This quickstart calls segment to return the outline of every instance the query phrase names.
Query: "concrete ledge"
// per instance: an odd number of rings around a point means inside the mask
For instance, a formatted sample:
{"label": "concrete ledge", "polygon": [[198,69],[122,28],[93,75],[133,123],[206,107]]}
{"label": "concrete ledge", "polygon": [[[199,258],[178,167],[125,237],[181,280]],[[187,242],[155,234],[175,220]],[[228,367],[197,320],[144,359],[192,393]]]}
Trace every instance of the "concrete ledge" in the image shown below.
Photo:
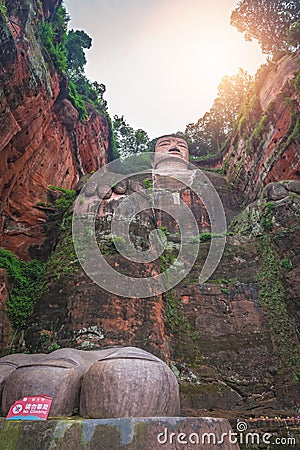
{"label": "concrete ledge", "polygon": [[[202,448],[208,450],[215,450],[220,447],[224,450],[239,450],[239,445],[229,443],[228,433],[233,431],[227,419],[207,418],[163,417],[161,418],[126,418],[104,419],[50,419],[46,421],[8,421],[0,418],[0,448],[7,450],[55,450],[117,450],[121,449],[136,450],[160,450],[189,449]],[[223,438],[224,442],[220,443],[224,432]],[[209,437],[206,433],[212,433]]]}

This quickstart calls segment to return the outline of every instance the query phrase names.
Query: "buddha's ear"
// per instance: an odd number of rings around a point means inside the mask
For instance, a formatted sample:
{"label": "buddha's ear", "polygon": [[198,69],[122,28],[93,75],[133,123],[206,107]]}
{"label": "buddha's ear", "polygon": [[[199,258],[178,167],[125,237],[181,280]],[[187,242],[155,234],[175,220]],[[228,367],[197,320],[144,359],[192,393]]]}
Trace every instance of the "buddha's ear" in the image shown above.
{"label": "buddha's ear", "polygon": [[150,161],[150,164],[151,168],[154,168],[154,161],[155,155],[156,154],[152,153]]}

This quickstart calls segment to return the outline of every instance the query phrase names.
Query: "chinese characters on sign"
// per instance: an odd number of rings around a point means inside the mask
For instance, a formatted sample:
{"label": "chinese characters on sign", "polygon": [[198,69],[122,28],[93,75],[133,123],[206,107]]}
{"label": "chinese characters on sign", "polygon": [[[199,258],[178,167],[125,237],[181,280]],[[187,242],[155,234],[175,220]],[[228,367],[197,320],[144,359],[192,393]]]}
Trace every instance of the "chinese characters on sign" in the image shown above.
{"label": "chinese characters on sign", "polygon": [[8,420],[47,420],[52,401],[52,397],[42,396],[36,397],[25,397],[21,400],[18,400],[12,405],[6,418]]}

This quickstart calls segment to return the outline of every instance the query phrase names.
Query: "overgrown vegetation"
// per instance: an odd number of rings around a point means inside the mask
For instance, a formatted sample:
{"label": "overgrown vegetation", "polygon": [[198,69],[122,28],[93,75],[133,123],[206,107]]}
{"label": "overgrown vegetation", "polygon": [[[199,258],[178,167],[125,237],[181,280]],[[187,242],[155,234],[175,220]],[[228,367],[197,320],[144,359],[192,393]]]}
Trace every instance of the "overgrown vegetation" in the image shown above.
{"label": "overgrown vegetation", "polygon": [[[169,269],[174,263],[174,262],[178,255],[175,254],[171,251],[165,251],[160,257],[160,268],[162,272],[163,272]],[[167,234],[164,233],[166,237],[169,233],[167,231]]]}
{"label": "overgrown vegetation", "polygon": [[48,352],[50,353],[57,350],[61,348],[62,347],[58,344],[54,342],[55,343],[50,344],[47,348]]}
{"label": "overgrown vegetation", "polygon": [[226,143],[228,137],[232,132],[239,114],[239,111],[246,99],[253,80],[251,76],[243,69],[239,69],[238,74],[231,76],[224,76],[218,87],[218,93],[216,98],[210,111],[204,114],[196,123],[188,124],[185,130],[184,137],[188,140],[191,155],[200,156],[213,155],[222,151]]}
{"label": "overgrown vegetation", "polygon": [[262,228],[266,231],[270,231],[271,230],[273,226],[274,216],[274,203],[272,202],[266,202],[263,206],[263,208],[261,216],[261,224]]}
{"label": "overgrown vegetation", "polygon": [[[270,105],[263,115],[258,94],[262,83],[264,83],[267,74],[274,66],[269,62],[259,68],[254,80],[241,68],[236,75],[224,77],[218,87],[218,94],[211,109],[195,123],[188,124],[184,133],[189,145],[191,155],[199,157],[210,157],[221,152],[225,148],[233,130],[237,128],[240,134],[245,137],[247,150],[259,152],[264,142],[264,135],[267,130],[272,118],[273,104]],[[275,60],[283,56],[287,52],[296,51],[300,45],[300,12],[298,0],[288,2],[274,0],[270,1],[262,0],[240,0],[231,16],[231,24],[245,35],[246,40],[257,39],[263,51]],[[286,141],[286,147],[292,140],[299,139],[299,118],[294,120],[293,128],[289,131],[289,141]],[[293,83],[300,90],[300,77],[295,76]],[[226,174],[225,168],[222,174]]]}
{"label": "overgrown vegetation", "polygon": [[69,97],[71,101],[79,113],[79,118],[83,123],[88,117],[88,115],[84,100],[83,100],[82,96],[79,95],[75,84],[71,79],[69,82]]}
{"label": "overgrown vegetation", "polygon": [[67,189],[61,187],[55,186],[48,186],[51,190],[60,192],[59,197],[55,200],[53,204],[54,212],[51,212],[50,215],[51,222],[58,225],[59,227],[58,231],[65,231],[71,223],[72,219],[72,206],[75,200],[76,196],[76,191]]}
{"label": "overgrown vegetation", "polygon": [[38,285],[45,268],[45,263],[35,260],[26,262],[21,260],[8,250],[0,249],[0,267],[7,271],[9,280],[12,286],[7,304],[7,309],[10,320],[16,329],[21,329],[25,328],[28,319],[32,314],[34,305],[38,294]]}
{"label": "overgrown vegetation", "polygon": [[211,241],[212,237],[212,233],[208,232],[203,232],[196,236],[192,236],[190,239],[190,243],[194,243],[201,242],[199,243],[207,242]]}
{"label": "overgrown vegetation", "polygon": [[[190,239],[190,243],[203,243],[211,241],[211,239],[217,237],[221,237],[225,235],[221,233],[219,233],[203,232],[196,236],[192,236]],[[232,235],[232,234],[233,233],[229,234]]]}
{"label": "overgrown vegetation", "polygon": [[176,296],[174,290],[171,290],[164,294],[165,304],[165,309],[167,318],[171,333],[175,335],[176,343],[175,358],[179,361],[183,361],[193,367],[197,367],[202,361],[198,331],[195,331],[195,326],[191,324],[182,312],[180,300]]}
{"label": "overgrown vegetation", "polygon": [[296,338],[291,318],[287,311],[285,300],[285,292],[283,284],[281,264],[276,259],[271,243],[271,236],[265,235],[260,238],[258,243],[261,254],[261,268],[257,277],[260,285],[260,298],[262,307],[265,308],[268,318],[272,342],[275,355],[277,355],[279,368],[281,374],[285,374],[293,369],[295,380],[300,378],[298,357],[297,356],[298,351],[296,342]]}
{"label": "overgrown vegetation", "polygon": [[286,148],[293,142],[299,143],[300,141],[300,121],[298,111],[296,111],[292,113],[291,120],[291,125],[289,131],[287,135],[287,139],[284,145],[284,148]]}
{"label": "overgrown vegetation", "polygon": [[59,278],[61,274],[66,274],[75,271],[74,266],[75,262],[77,262],[77,257],[74,249],[71,231],[72,217],[73,214],[72,207],[76,197],[76,191],[67,189],[57,186],[48,186],[51,190],[58,193],[56,199],[51,204],[51,208],[48,213],[49,217],[48,226],[48,234],[55,236],[55,241],[59,241],[47,262],[46,269],[46,276],[52,278]]}
{"label": "overgrown vegetation", "polygon": [[46,203],[43,205],[49,209],[49,215],[52,233],[61,239],[57,247],[50,257],[47,263],[35,260],[27,261],[23,261],[7,250],[0,249],[0,267],[6,269],[11,287],[7,304],[7,310],[9,318],[16,330],[20,330],[25,328],[29,319],[32,315],[35,302],[38,298],[45,287],[43,284],[43,277],[46,273],[51,274],[51,278],[55,277],[57,278],[63,273],[69,273],[73,271],[74,265],[77,260],[73,245],[72,236],[70,232],[72,217],[72,206],[76,196],[76,192],[74,191],[55,186],[49,186],[50,190],[59,192],[59,195],[53,203]]}
{"label": "overgrown vegetation", "polygon": [[61,238],[55,249],[50,256],[48,260],[45,275],[47,280],[54,279],[59,279],[61,276],[73,273],[77,273],[79,266],[78,259],[74,247],[71,231],[71,226],[66,230],[64,234]]}
{"label": "overgrown vegetation", "polygon": [[56,237],[57,244],[51,254],[46,264],[45,273],[41,281],[42,283],[41,290],[45,288],[45,279],[57,279],[61,276],[71,273],[77,273],[79,264],[77,256],[75,252],[71,229],[73,213],[72,207],[76,197],[76,191],[63,188],[59,186],[48,186],[53,191],[59,193],[57,198],[51,203],[51,210],[49,210],[49,228],[48,233]]}
{"label": "overgrown vegetation", "polygon": [[3,18],[6,20],[7,9],[5,5],[3,4],[2,0],[0,0],[0,14],[2,17]]}
{"label": "overgrown vegetation", "polygon": [[292,0],[288,1],[282,0],[240,0],[231,15],[231,25],[235,26],[240,32],[244,33],[245,39],[249,41],[253,39],[257,39],[264,53],[274,56],[280,51],[295,50],[300,46],[300,15],[299,0]]}
{"label": "overgrown vegetation", "polygon": [[113,129],[117,150],[119,155],[123,158],[129,155],[147,151],[151,151],[149,149],[150,141],[148,135],[144,130],[140,129],[135,130],[128,124],[123,116],[119,117],[120,116],[115,115],[113,119]]}
{"label": "overgrown vegetation", "polygon": [[98,111],[108,115],[106,108],[107,104],[103,97],[105,90],[105,86],[96,82],[92,82],[88,80],[84,73],[84,68],[87,62],[85,56],[84,50],[91,48],[92,39],[82,30],[72,30],[68,31],[67,26],[69,17],[64,6],[60,6],[50,18],[39,24],[39,35],[43,46],[55,67],[59,72],[68,76],[69,80],[69,98],[79,113],[79,117],[81,121],[85,121],[88,117],[85,102],[86,101],[93,105]]}
{"label": "overgrown vegetation", "polygon": [[[249,155],[255,153],[259,154],[264,151],[263,148],[272,124],[274,124],[275,117],[276,105],[274,101],[269,104],[267,109],[263,112],[260,103],[258,93],[261,85],[264,81],[268,71],[271,67],[266,64],[259,69],[255,77],[255,82],[251,88],[239,112],[236,124],[239,135],[244,138],[246,150]],[[297,73],[295,76],[286,86],[281,95],[288,108],[291,108],[291,113],[290,126],[285,135],[281,137],[280,149],[281,155],[292,142],[300,143],[300,123],[298,111],[298,104],[291,98],[293,91],[297,85]],[[235,181],[237,175],[244,163],[242,159],[235,169],[235,173],[232,176],[232,181]]]}
{"label": "overgrown vegetation", "polygon": [[57,70],[65,74],[67,70],[67,52],[65,43],[67,35],[67,24],[69,20],[64,7],[60,6],[50,20],[42,22],[39,27],[39,33],[42,43],[44,47],[47,51],[53,63]]}
{"label": "overgrown vegetation", "polygon": [[167,227],[165,226],[159,226],[158,229],[163,232],[165,236],[171,235],[170,234],[170,233]]}
{"label": "overgrown vegetation", "polygon": [[165,304],[167,319],[168,317],[168,322],[173,332],[177,329],[181,321],[181,312],[179,303],[175,296],[174,291],[169,291],[166,295],[166,304]]}

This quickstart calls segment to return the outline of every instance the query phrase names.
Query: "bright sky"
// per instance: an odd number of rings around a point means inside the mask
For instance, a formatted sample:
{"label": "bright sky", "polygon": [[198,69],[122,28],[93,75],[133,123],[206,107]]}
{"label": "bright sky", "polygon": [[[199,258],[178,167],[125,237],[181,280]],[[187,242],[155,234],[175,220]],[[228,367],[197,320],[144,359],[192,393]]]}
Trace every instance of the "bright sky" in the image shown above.
{"label": "bright sky", "polygon": [[210,108],[217,93],[217,87],[224,75],[234,75],[240,66],[253,75],[265,59],[256,42],[249,43],[244,40],[243,35],[230,25],[230,14],[238,0],[65,0],[64,3],[71,18],[70,27],[76,29],[84,29],[93,39],[92,48],[86,52],[88,63],[86,69],[87,76],[93,81],[97,81],[106,85],[105,97],[110,115],[124,115],[127,122],[135,129],[141,128],[148,132],[150,138],[183,130],[188,123],[195,122]]}

